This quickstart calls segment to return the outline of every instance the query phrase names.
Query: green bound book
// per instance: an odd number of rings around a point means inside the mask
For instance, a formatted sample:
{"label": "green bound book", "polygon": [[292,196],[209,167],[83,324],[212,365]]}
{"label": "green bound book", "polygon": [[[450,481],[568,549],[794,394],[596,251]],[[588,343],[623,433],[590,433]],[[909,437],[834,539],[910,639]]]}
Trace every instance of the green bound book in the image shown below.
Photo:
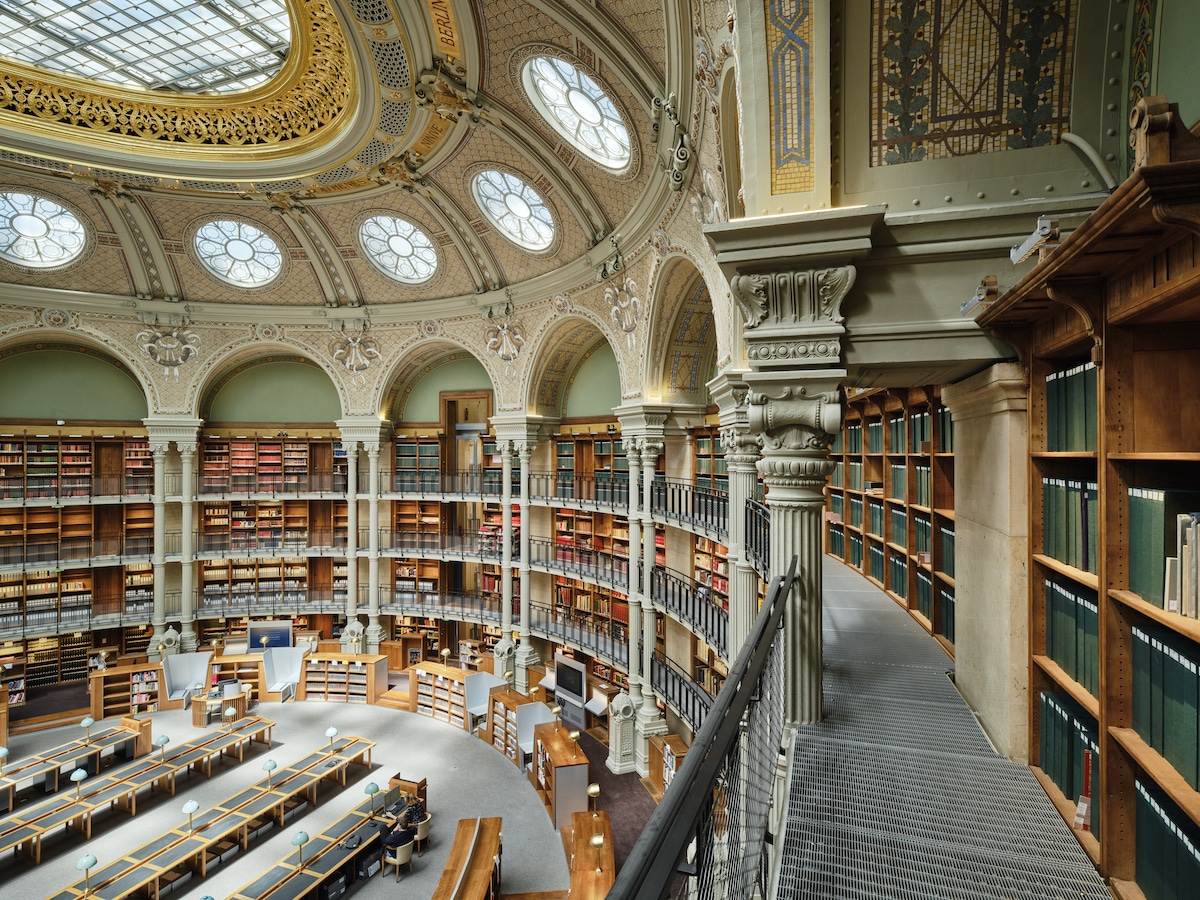
{"label": "green bound book", "polygon": [[1082,676],[1079,680],[1094,697],[1098,697],[1098,607],[1096,603],[1086,598],[1081,598],[1078,607],[1082,621],[1081,631],[1082,637],[1082,654],[1085,664],[1080,667]]}
{"label": "green bound book", "polygon": [[1086,426],[1086,420],[1082,366],[1076,366],[1069,370],[1066,380],[1067,384],[1067,396],[1068,420],[1065,449],[1073,452],[1084,451],[1086,444],[1085,430]]}
{"label": "green bound book", "polygon": [[1164,666],[1166,658],[1164,643],[1151,631],[1150,638],[1150,745],[1161,754],[1163,750],[1164,732]]}
{"label": "green bound book", "polygon": [[1084,450],[1095,452],[1098,447],[1098,370],[1094,363],[1089,362],[1084,367],[1083,375],[1084,389],[1085,429],[1085,443]]}
{"label": "green bound book", "polygon": [[[1180,774],[1187,778],[1184,759],[1194,758],[1196,734],[1196,722],[1194,708],[1190,713],[1185,709],[1184,686],[1184,666],[1179,651],[1174,647],[1164,643],[1163,648],[1163,738],[1161,754]],[[1188,754],[1184,747],[1191,741],[1192,753]],[[1189,765],[1194,771],[1194,761]]]}
{"label": "green bound book", "polygon": [[1132,724],[1135,731],[1149,744],[1151,737],[1150,645],[1150,639],[1148,633],[1135,625],[1131,630],[1132,634],[1132,653],[1133,671],[1132,694]]}
{"label": "green bound book", "polygon": [[1084,510],[1085,532],[1084,556],[1081,567],[1093,574],[1098,573],[1098,559],[1099,555],[1098,540],[1098,523],[1099,515],[1098,482],[1086,482],[1084,486]]}
{"label": "green bound book", "polygon": [[[1164,604],[1165,559],[1169,556],[1175,556],[1179,514],[1200,508],[1200,492],[1172,489],[1136,488],[1130,486],[1129,577],[1129,589],[1160,609]],[[1136,497],[1141,509],[1136,519],[1133,510]]]}

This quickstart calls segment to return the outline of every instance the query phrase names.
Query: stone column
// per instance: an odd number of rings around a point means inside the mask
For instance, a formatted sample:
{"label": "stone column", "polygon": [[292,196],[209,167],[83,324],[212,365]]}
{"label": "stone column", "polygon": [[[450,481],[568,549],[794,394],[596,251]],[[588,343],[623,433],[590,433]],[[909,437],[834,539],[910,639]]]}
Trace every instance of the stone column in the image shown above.
{"label": "stone column", "polygon": [[506,440],[497,440],[496,445],[502,460],[501,475],[502,480],[500,501],[501,513],[500,555],[501,577],[501,637],[493,649],[494,673],[503,677],[513,664],[515,646],[512,639],[513,617],[512,537],[513,533],[511,481],[513,442]]}
{"label": "stone column", "polygon": [[196,651],[199,642],[195,629],[195,570],[194,545],[196,529],[194,508],[195,492],[195,476],[194,465],[197,446],[196,442],[176,442],[181,457],[181,649],[185,652]]}
{"label": "stone column", "polygon": [[151,441],[151,447],[154,465],[153,508],[153,541],[152,562],[154,579],[153,588],[152,634],[149,645],[149,656],[153,661],[161,657],[157,649],[166,631],[165,586],[165,525],[166,513],[165,490],[165,464],[169,446],[169,441]]}
{"label": "stone column", "polygon": [[727,467],[729,520],[726,544],[730,569],[728,596],[729,604],[727,662],[735,659],[748,636],[758,612],[758,575],[747,556],[746,503],[755,497],[757,485],[757,462],[760,456],[759,437],[749,428],[747,399],[749,390],[743,379],[744,372],[726,372],[709,383],[709,389],[720,409],[721,437]]}
{"label": "stone column", "polygon": [[623,438],[629,471],[629,504],[630,552],[628,646],[628,694],[636,711],[642,707],[642,691],[641,650],[643,578],[649,579],[649,570],[638,563],[642,539],[640,504],[641,492],[641,439],[633,437]]}
{"label": "stone column", "polygon": [[357,621],[358,609],[357,587],[358,583],[357,567],[358,527],[358,491],[357,487],[359,442],[355,440],[347,441],[343,440],[347,455],[347,535],[345,553],[347,564],[347,592],[345,612],[348,626]]}
{"label": "stone column", "polygon": [[641,440],[642,503],[640,511],[642,523],[642,576],[639,594],[642,605],[642,702],[639,712],[639,723],[646,723],[660,720],[659,712],[651,682],[653,667],[653,656],[656,645],[656,612],[653,606],[651,574],[655,567],[656,546],[655,542],[656,532],[652,515],[652,491],[656,460],[663,450],[663,442],[651,438]]}
{"label": "stone column", "polygon": [[380,643],[385,637],[380,621],[380,610],[379,543],[380,448],[377,441],[373,442],[365,442],[369,464],[369,486],[368,577],[368,624],[365,634],[365,653],[378,654]]}
{"label": "stone column", "polygon": [[530,595],[530,464],[535,440],[522,440],[515,443],[520,463],[520,507],[521,519],[519,573],[521,614],[519,628],[520,642],[515,651],[513,662],[516,689],[528,694],[528,669],[541,663],[540,657],[531,644],[529,601]]}

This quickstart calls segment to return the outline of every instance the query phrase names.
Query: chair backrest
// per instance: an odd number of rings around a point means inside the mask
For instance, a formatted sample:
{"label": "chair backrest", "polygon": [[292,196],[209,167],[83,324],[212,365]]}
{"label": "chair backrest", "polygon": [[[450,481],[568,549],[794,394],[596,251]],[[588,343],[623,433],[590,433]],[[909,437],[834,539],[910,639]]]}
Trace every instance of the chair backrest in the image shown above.
{"label": "chair backrest", "polygon": [[409,841],[408,843],[398,846],[385,855],[389,863],[398,864],[410,863],[412,859],[414,845],[414,841]]}
{"label": "chair backrest", "polygon": [[429,833],[431,820],[431,813],[427,813],[423,820],[417,823],[416,840],[423,840],[427,838]]}

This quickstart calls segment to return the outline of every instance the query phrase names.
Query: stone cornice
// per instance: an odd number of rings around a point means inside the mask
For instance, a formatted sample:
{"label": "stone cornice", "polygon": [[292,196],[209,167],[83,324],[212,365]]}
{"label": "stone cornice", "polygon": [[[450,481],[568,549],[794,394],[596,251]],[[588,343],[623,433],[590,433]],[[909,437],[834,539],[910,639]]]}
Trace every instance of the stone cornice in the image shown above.
{"label": "stone cornice", "polygon": [[1002,412],[1024,413],[1028,407],[1028,389],[1023,368],[1017,363],[1007,362],[995,365],[986,370],[955,384],[944,386],[942,390],[942,401],[950,410],[955,421],[989,416]]}

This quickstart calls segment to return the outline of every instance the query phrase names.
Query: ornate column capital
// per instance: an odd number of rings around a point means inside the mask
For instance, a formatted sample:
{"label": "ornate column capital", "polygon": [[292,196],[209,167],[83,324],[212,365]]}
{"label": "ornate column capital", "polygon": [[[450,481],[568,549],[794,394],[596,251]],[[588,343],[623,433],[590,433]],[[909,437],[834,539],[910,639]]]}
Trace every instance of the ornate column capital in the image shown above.
{"label": "ornate column capital", "polygon": [[855,282],[856,270],[852,264],[828,268],[782,271],[769,274],[735,275],[730,281],[732,297],[742,314],[747,361],[757,370],[808,365],[830,366],[841,364],[841,335],[846,332],[840,306]]}
{"label": "ornate column capital", "polygon": [[195,441],[177,441],[176,445],[181,457],[191,457],[195,455],[199,444]]}
{"label": "ornate column capital", "polygon": [[531,457],[536,444],[536,440],[519,440],[513,442],[515,452],[522,463],[527,463]]}

